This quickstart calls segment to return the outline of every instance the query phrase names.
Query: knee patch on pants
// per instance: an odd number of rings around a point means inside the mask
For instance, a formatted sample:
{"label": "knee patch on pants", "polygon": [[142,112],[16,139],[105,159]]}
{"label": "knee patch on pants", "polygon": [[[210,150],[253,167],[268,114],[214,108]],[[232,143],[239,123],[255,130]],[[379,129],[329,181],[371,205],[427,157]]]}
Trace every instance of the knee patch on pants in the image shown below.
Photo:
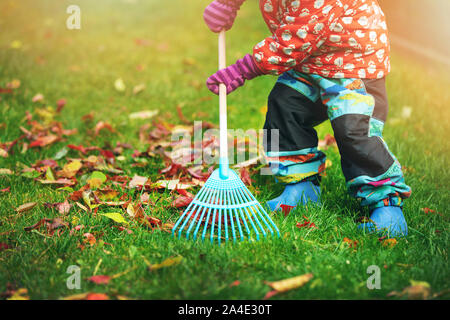
{"label": "knee patch on pants", "polygon": [[376,177],[386,172],[393,164],[394,160],[382,140],[379,136],[369,136],[369,127],[370,117],[365,115],[355,114],[348,114],[339,117],[333,120],[332,124],[342,161],[342,168],[347,181],[359,176],[365,175],[372,177]]}

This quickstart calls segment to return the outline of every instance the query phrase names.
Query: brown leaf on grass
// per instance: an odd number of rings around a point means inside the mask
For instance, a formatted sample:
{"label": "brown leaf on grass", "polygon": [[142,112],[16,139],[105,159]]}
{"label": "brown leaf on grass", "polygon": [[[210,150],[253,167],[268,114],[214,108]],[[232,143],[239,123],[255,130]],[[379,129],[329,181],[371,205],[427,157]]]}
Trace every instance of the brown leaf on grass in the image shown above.
{"label": "brown leaf on grass", "polygon": [[106,129],[112,133],[115,133],[115,130],[108,122],[100,121],[96,124],[95,129],[95,135],[98,136],[101,130]]}
{"label": "brown leaf on grass", "polygon": [[193,198],[192,197],[184,196],[179,196],[172,202],[171,206],[175,207],[176,208],[180,208],[187,207],[193,200]]}
{"label": "brown leaf on grass", "polygon": [[426,300],[430,297],[431,293],[431,289],[430,284],[424,281],[420,281],[410,280],[411,285],[407,287],[404,288],[401,292],[393,291],[387,294],[388,297],[393,296],[401,297],[405,296],[409,299],[414,300]]}
{"label": "brown leaf on grass", "polygon": [[20,213],[28,211],[34,208],[37,204],[36,202],[30,202],[21,205],[17,208],[14,210],[18,213]]}
{"label": "brown leaf on grass", "polygon": [[0,168],[0,175],[11,175],[15,174],[9,169],[5,168]]}
{"label": "brown leaf on grass", "polygon": [[110,276],[104,275],[96,275],[88,278],[88,281],[90,281],[96,284],[108,284],[109,282],[112,278]]}
{"label": "brown leaf on grass", "polygon": [[381,241],[380,241],[382,244],[382,246],[392,248],[396,245],[398,241],[394,238],[390,238],[392,239],[384,239]]}
{"label": "brown leaf on grass", "polygon": [[351,248],[356,248],[358,245],[359,241],[355,240],[352,240],[346,237],[344,237],[343,242],[344,243],[348,244],[348,247]]}
{"label": "brown leaf on grass", "polygon": [[241,178],[241,179],[244,183],[245,184],[249,186],[252,185],[253,180],[251,179],[250,174],[250,173],[247,167],[241,167],[239,170],[239,174]]}
{"label": "brown leaf on grass", "polygon": [[55,185],[68,186],[72,186],[76,184],[76,182],[70,179],[60,178],[58,179],[53,181],[49,180],[37,179],[36,181],[40,182],[41,184],[48,185]]}
{"label": "brown leaf on grass", "polygon": [[83,243],[88,243],[92,246],[96,243],[96,239],[94,235],[90,233],[86,233],[82,235],[84,236],[82,237],[86,237],[85,238],[83,241]]}
{"label": "brown leaf on grass", "polygon": [[176,107],[178,116],[182,123],[190,125],[192,122],[187,119],[186,118],[183,114],[182,111],[182,104],[178,104]]}
{"label": "brown leaf on grass", "polygon": [[165,259],[164,261],[158,264],[155,264],[151,265],[148,267],[149,271],[154,271],[161,268],[169,267],[175,265],[176,265],[182,262],[183,258],[182,256],[175,256],[177,257],[173,257]]}
{"label": "brown leaf on grass", "polygon": [[303,286],[307,283],[313,278],[313,274],[311,273],[307,273],[309,274],[306,274],[290,278],[274,282],[264,282],[271,287],[272,287],[273,291],[269,291],[264,298],[264,299],[268,299],[274,295],[280,293],[286,292]]}
{"label": "brown leaf on grass", "polygon": [[144,186],[147,183],[148,179],[149,178],[145,177],[136,175],[134,175],[132,179],[129,183],[129,188],[131,189],[135,188],[139,186],[140,187]]}
{"label": "brown leaf on grass", "polygon": [[61,219],[59,218],[51,219],[47,218],[43,218],[33,225],[31,226],[25,227],[24,230],[27,231],[36,230],[45,225],[49,234],[49,235],[53,235],[54,231],[61,228],[68,228],[68,224]]}
{"label": "brown leaf on grass", "polygon": [[324,139],[319,141],[318,146],[324,149],[326,149],[329,147],[338,145],[336,143],[336,141],[335,139],[332,135],[328,134],[327,133]]}
{"label": "brown leaf on grass", "polygon": [[48,208],[53,208],[57,210],[60,214],[65,214],[69,213],[70,209],[72,206],[73,205],[69,204],[68,200],[63,201],[65,202],[57,203],[44,203],[44,206]]}

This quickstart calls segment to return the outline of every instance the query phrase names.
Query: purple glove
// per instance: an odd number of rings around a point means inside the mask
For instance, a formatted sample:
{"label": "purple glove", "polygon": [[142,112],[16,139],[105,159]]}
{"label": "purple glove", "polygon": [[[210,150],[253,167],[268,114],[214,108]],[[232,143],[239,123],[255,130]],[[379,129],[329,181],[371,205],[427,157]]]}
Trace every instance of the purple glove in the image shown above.
{"label": "purple glove", "polygon": [[229,30],[232,26],[237,14],[237,12],[242,4],[246,0],[216,0],[206,7],[203,16],[205,21],[211,31],[215,32],[219,32],[223,30]]}
{"label": "purple glove", "polygon": [[219,94],[219,84],[224,83],[227,89],[227,94],[231,93],[237,88],[243,85],[246,80],[250,80],[256,77],[264,74],[259,68],[254,61],[252,56],[248,53],[244,58],[236,61],[236,63],[218,71],[207,79],[207,83],[206,84],[209,90],[216,94]]}

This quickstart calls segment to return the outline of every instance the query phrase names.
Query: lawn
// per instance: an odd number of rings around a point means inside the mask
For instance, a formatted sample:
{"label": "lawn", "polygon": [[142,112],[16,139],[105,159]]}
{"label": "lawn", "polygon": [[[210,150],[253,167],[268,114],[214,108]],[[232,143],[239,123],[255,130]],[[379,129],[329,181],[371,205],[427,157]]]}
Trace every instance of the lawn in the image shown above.
{"label": "lawn", "polygon": [[[310,273],[314,276],[304,287],[275,295],[272,299],[401,299],[410,297],[412,281],[421,281],[415,289],[430,299],[449,298],[450,270],[448,263],[450,178],[448,158],[450,143],[446,137],[450,128],[450,80],[446,73],[402,52],[393,51],[393,71],[388,79],[390,113],[384,136],[390,148],[404,166],[406,179],[414,191],[404,208],[410,235],[393,243],[356,229],[357,221],[366,213],[346,192],[337,147],[330,146],[326,151],[330,161],[322,183],[323,203],[321,207],[297,208],[286,217],[280,213],[272,215],[280,229],[281,239],[221,245],[173,239],[167,230],[183,210],[172,205],[179,192],[155,187],[155,181],[175,178],[161,170],[168,166],[155,142],[162,129],[173,130],[173,124],[187,126],[188,122],[218,123],[218,100],[203,85],[207,76],[217,69],[217,35],[209,33],[200,16],[207,1],[146,1],[140,0],[76,1],[82,10],[81,30],[68,30],[66,8],[74,1],[28,0],[7,0],[0,5],[0,45],[0,146],[5,150],[0,157],[0,233],[0,298],[7,298],[23,287],[31,299],[58,299],[82,293],[102,293],[112,299],[261,299],[272,289],[265,283]],[[256,79],[229,96],[229,128],[262,128],[267,97],[276,79],[268,76]],[[240,58],[269,33],[257,9],[257,1],[250,1],[243,6],[233,30],[227,33],[228,62]],[[269,176],[261,176],[252,168],[252,190],[262,203],[282,192]],[[366,285],[371,264],[381,269],[381,289],[369,290]],[[66,283],[72,264],[81,267],[81,289],[69,289]],[[148,178],[147,188],[129,188],[129,180],[136,175]],[[131,119],[129,115],[143,110],[159,110],[152,119]],[[333,132],[328,122],[318,127],[320,139]],[[114,222],[106,213],[120,213],[126,222]],[[121,205],[96,205],[100,202],[127,202]],[[296,227],[308,220],[317,227]],[[154,267],[164,261],[174,262],[172,266]],[[25,203],[35,203],[29,208],[19,209]],[[200,190],[198,186],[187,190],[194,193]],[[105,284],[94,283],[97,279],[105,280]]]}

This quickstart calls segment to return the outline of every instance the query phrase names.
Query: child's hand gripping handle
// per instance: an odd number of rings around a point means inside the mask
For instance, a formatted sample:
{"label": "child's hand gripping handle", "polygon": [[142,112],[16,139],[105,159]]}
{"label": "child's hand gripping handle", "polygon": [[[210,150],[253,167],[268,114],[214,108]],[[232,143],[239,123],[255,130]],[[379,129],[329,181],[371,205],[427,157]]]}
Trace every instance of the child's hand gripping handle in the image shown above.
{"label": "child's hand gripping handle", "polygon": [[[224,83],[219,83],[219,98],[220,130],[220,176],[224,179],[228,178],[228,170],[229,166],[228,159],[227,129],[227,89]],[[223,29],[219,34],[218,48],[219,54],[219,70],[226,68],[226,41],[225,32]]]}

